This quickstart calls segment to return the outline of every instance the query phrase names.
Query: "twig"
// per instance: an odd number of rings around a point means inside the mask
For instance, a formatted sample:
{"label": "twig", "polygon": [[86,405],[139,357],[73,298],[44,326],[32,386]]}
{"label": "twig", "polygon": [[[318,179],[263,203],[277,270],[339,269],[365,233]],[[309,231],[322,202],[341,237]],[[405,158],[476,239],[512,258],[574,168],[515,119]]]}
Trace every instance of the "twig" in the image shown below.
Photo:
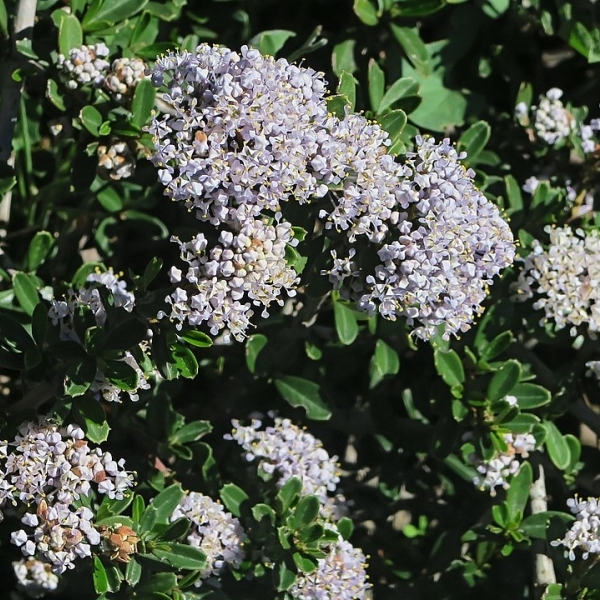
{"label": "twig", "polygon": [[[533,596],[536,600],[541,598],[548,585],[556,583],[556,577],[552,560],[544,553],[544,542],[541,540],[535,540],[533,544],[534,558],[534,571]],[[540,463],[538,466],[539,473],[538,477],[532,484],[530,489],[531,511],[533,515],[547,511],[547,497],[545,481],[545,475],[543,467]]]}

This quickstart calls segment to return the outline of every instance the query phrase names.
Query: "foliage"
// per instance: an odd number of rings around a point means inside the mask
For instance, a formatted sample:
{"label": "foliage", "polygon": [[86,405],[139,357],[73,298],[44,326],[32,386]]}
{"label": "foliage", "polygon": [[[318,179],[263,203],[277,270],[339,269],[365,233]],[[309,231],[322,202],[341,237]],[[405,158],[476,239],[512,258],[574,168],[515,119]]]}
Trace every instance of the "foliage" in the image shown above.
{"label": "foliage", "polygon": [[[15,33],[16,12],[32,0],[0,0],[0,48],[5,66],[0,87],[0,422],[0,566],[12,598],[200,600],[323,598],[599,598],[600,511],[597,500],[600,360],[598,294],[600,270],[598,62],[600,35],[593,2],[570,0],[299,0],[291,3],[268,0],[38,0],[32,26]],[[554,575],[542,580],[536,560],[545,555]]]}

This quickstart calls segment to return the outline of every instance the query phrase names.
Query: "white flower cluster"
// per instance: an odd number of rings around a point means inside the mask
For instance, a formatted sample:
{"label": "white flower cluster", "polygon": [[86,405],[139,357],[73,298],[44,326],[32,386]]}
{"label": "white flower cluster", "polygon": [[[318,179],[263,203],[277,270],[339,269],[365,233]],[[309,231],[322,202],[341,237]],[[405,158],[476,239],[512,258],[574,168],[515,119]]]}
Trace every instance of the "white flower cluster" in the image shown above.
{"label": "white flower cluster", "polygon": [[589,332],[596,332],[600,330],[600,250],[600,234],[595,230],[585,232],[580,229],[574,230],[567,226],[560,228],[549,226],[544,230],[549,234],[550,240],[546,250],[538,240],[533,241],[531,253],[523,259],[523,268],[515,285],[517,293],[516,300],[523,300],[535,297],[534,308],[545,311],[545,317],[541,323],[548,319],[554,320],[559,329],[571,325],[571,335],[576,335],[578,325],[587,325]]}
{"label": "white flower cluster", "polygon": [[103,42],[98,44],[84,45],[80,47],[70,50],[68,58],[61,54],[58,57],[58,65],[61,70],[61,75],[65,81],[66,86],[71,89],[76,89],[84,85],[91,83],[99,88],[104,82],[105,76],[107,71],[110,67],[110,63],[105,59],[109,54],[109,49]]}
{"label": "white flower cluster", "polygon": [[110,72],[106,76],[104,82],[105,88],[111,92],[116,101],[121,102],[132,96],[136,86],[145,76],[145,72],[146,66],[143,60],[136,58],[124,58],[115,59],[112,64]]}
{"label": "white flower cluster", "polygon": [[[519,471],[521,462],[517,459],[522,458],[527,458],[530,452],[534,450],[536,446],[536,439],[530,434],[521,434],[505,433],[503,437],[508,448],[505,452],[496,454],[493,458],[488,461],[475,460],[478,463],[476,468],[479,474],[473,482],[482,489],[489,489],[492,496],[496,495],[495,488],[500,486],[506,489],[510,486],[509,478],[514,475]],[[513,404],[513,401],[508,400],[509,404]]]}
{"label": "white flower cluster", "polygon": [[20,522],[27,528],[14,531],[11,535],[11,542],[20,547],[23,555],[50,564],[53,573],[58,574],[74,567],[76,559],[91,556],[90,546],[100,544],[100,535],[93,527],[94,513],[87,507],[77,507],[73,504],[83,496],[88,496],[93,488],[110,498],[121,499],[133,485],[133,476],[123,469],[125,460],[114,461],[111,454],[89,446],[82,429],[75,425],[61,427],[46,417],[40,417],[37,421],[22,424],[13,442],[2,442],[0,446],[0,506],[8,502],[15,506],[22,505],[26,511]]}
{"label": "white flower cluster", "polygon": [[246,452],[245,458],[249,463],[258,458],[258,467],[263,473],[277,477],[277,485],[281,486],[294,477],[299,478],[303,484],[302,495],[316,495],[322,503],[324,513],[334,513],[336,508],[332,505],[333,499],[328,494],[335,491],[339,480],[339,467],[337,456],[331,457],[323,447],[321,442],[304,429],[300,428],[289,420],[275,417],[273,426],[269,426],[262,430],[262,420],[252,419],[250,425],[244,426],[237,420],[232,420],[233,427],[232,434],[225,434],[225,439],[236,441]]}
{"label": "white flower cluster", "polygon": [[366,572],[366,558],[361,550],[352,546],[349,542],[341,539],[332,546],[329,553],[326,557],[318,559],[317,569],[310,573],[300,574],[289,591],[290,595],[297,600],[363,600],[370,586]]}
{"label": "white flower cluster", "polygon": [[[69,289],[67,300],[52,300],[48,315],[54,326],[59,326],[60,330],[59,336],[61,340],[68,340],[83,344],[73,326],[73,321],[75,314],[82,310],[90,310],[94,316],[97,325],[101,327],[105,325],[107,317],[107,311],[99,289],[104,288],[110,292],[115,307],[123,309],[128,312],[132,312],[135,304],[135,297],[133,293],[128,291],[126,282],[119,279],[110,268],[109,271],[92,273],[87,278],[87,286],[80,288],[78,292]],[[90,387],[90,391],[101,393],[105,400],[111,402],[120,402],[122,391],[119,387],[107,380],[104,374],[99,369]],[[120,360],[132,367],[137,373],[138,381],[135,389],[128,391],[129,398],[133,401],[139,400],[138,390],[150,389],[150,384],[135,358],[130,352],[126,351],[124,356]]]}
{"label": "white flower cluster", "polygon": [[[428,139],[417,139],[418,152],[403,166],[386,153],[389,134],[360,115],[348,114],[342,119],[327,112],[324,79],[312,70],[260,55],[257,51],[243,47],[240,53],[204,44],[194,53],[170,54],[157,60],[152,78],[156,86],[167,85],[168,92],[162,98],[170,110],[154,120],[149,130],[154,136],[155,153],[152,158],[168,197],[185,203],[199,220],[237,232],[249,227],[252,232],[265,217],[281,226],[283,203],[292,199],[300,204],[330,196],[330,207],[319,211],[327,230],[341,234],[342,244],[351,246],[361,238],[381,246],[377,272],[362,281],[351,261],[357,250],[350,248],[338,259],[334,249],[334,267],[329,273],[331,282],[338,287],[349,276],[351,290],[361,309],[393,319],[400,314],[423,324],[416,334],[427,338],[438,324],[447,322],[447,335],[467,328],[478,311],[492,277],[513,261],[514,245],[510,230],[496,208],[473,186],[473,171],[466,171],[448,140],[439,145]],[[219,298],[234,298],[235,292],[221,275],[204,274],[202,266],[188,271],[189,290],[182,286],[166,301],[175,307],[170,317],[180,322],[183,316],[193,324],[209,320],[222,304],[205,290],[219,285]],[[284,269],[285,284],[273,290],[271,269],[256,272],[269,292],[265,306],[285,290],[289,293],[297,281],[294,271]],[[245,309],[234,337],[242,339],[253,311]],[[194,287],[200,291],[201,319],[192,305]],[[211,329],[229,326],[221,314],[216,314]],[[283,266],[283,259],[265,252],[265,262]],[[200,253],[210,257],[202,235]],[[233,317],[240,317],[240,306],[234,306]],[[247,274],[244,261],[239,270]]]}
{"label": "white flower cluster", "polygon": [[171,522],[183,517],[190,519],[191,527],[187,537],[187,543],[204,551],[207,557],[206,567],[200,571],[200,578],[195,584],[198,588],[204,579],[221,574],[227,567],[234,568],[239,568],[244,557],[244,543],[247,537],[238,519],[224,509],[221,504],[202,494],[195,492],[188,492],[172,514]]}
{"label": "white flower cluster", "polygon": [[576,515],[576,519],[563,539],[551,541],[552,546],[564,545],[568,550],[568,555],[570,560],[575,560],[576,556],[574,550],[579,547],[582,552],[582,557],[585,561],[590,554],[600,554],[600,507],[598,498],[589,497],[587,500],[583,500],[577,496],[566,501],[573,515]]}
{"label": "white flower cluster", "polygon": [[[262,317],[268,316],[268,307],[273,301],[282,304],[280,296],[283,288],[291,296],[295,295],[294,287],[298,278],[296,272],[287,265],[285,257],[287,245],[295,245],[290,224],[285,222],[274,226],[255,220],[248,220],[238,232],[222,231],[217,244],[209,248],[204,234],[199,234],[189,242],[181,242],[177,237],[171,239],[179,244],[182,260],[189,264],[185,278],[188,286],[178,287],[166,300],[172,307],[169,317],[177,322],[179,329],[185,321],[194,326],[206,323],[214,336],[224,328],[238,340],[242,340],[253,313],[252,305],[263,306]],[[173,266],[170,271],[171,283],[182,282],[182,271]],[[161,312],[159,318],[166,316]]]}
{"label": "white flower cluster", "polygon": [[334,254],[334,267],[329,273],[330,281],[357,302],[359,308],[371,314],[377,312],[389,320],[404,315],[416,336],[427,339],[435,333],[438,325],[445,324],[445,336],[468,330],[472,321],[483,311],[481,306],[494,276],[513,262],[515,246],[511,231],[498,210],[473,184],[473,172],[464,168],[456,151],[447,139],[438,145],[430,138],[417,137],[417,152],[409,155],[406,164],[401,166],[391,163],[389,173],[373,166],[368,172],[375,175],[373,181],[362,181],[363,190],[357,193],[365,207],[354,214],[349,203],[343,199],[328,217],[338,229],[349,228],[348,241],[352,242],[357,233],[367,233],[369,238],[381,243],[377,253],[380,264],[376,265],[374,274],[367,274],[355,258],[361,255],[356,251],[341,259]]}
{"label": "white flower cluster", "polygon": [[18,584],[18,589],[24,592],[28,597],[35,598],[40,598],[57,589],[59,582],[59,577],[52,572],[50,564],[34,559],[24,559],[17,562],[13,562],[13,568]]}
{"label": "white flower cluster", "polygon": [[119,140],[113,140],[109,145],[103,144],[99,145],[97,149],[98,163],[98,173],[103,179],[115,181],[128,178],[132,176],[134,172],[136,164],[135,156],[127,143]]}

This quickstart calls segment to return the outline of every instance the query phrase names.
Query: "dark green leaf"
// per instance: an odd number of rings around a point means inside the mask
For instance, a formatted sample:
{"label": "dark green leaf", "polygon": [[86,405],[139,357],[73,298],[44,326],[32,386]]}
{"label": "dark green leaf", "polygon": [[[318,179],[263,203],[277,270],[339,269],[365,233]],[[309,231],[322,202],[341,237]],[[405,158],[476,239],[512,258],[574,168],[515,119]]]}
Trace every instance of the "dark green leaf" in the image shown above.
{"label": "dark green leaf", "polygon": [[136,586],[139,582],[141,578],[142,574],[142,568],[140,564],[134,559],[136,558],[131,558],[130,562],[127,565],[125,571],[125,580],[128,584],[132,586]]}
{"label": "dark green leaf", "polygon": [[392,17],[402,17],[406,18],[411,17],[419,17],[429,15],[439,11],[445,6],[448,0],[398,0],[392,7],[390,13]]}
{"label": "dark green leaf", "polygon": [[379,114],[383,113],[394,104],[401,99],[408,96],[413,96],[419,93],[419,84],[413,77],[402,77],[394,82],[385,93],[378,108],[377,113]]}
{"label": "dark green leaf", "polygon": [[524,409],[531,409],[540,407],[550,403],[552,397],[550,392],[542,386],[525,382],[527,383],[519,383],[512,389],[511,394],[517,398],[519,408]]}
{"label": "dark green leaf", "polygon": [[467,155],[466,164],[473,164],[478,155],[480,154],[489,140],[491,133],[490,125],[484,121],[478,121],[469,127],[460,137],[458,143],[458,152],[466,151]]}
{"label": "dark green leaf", "polygon": [[89,133],[96,137],[100,135],[99,129],[104,119],[98,109],[91,105],[87,105],[82,108],[79,115],[82,124]]}
{"label": "dark green leaf", "polygon": [[131,106],[132,115],[131,120],[133,124],[141,128],[146,125],[150,118],[155,103],[156,89],[152,84],[151,79],[144,79],[136,85]]}
{"label": "dark green leaf", "polygon": [[279,564],[278,573],[278,580],[277,591],[285,591],[291,588],[295,582],[297,577],[295,572],[288,568],[283,562]]}
{"label": "dark green leaf", "polygon": [[275,385],[280,393],[289,404],[295,407],[303,407],[306,411],[307,416],[311,419],[318,420],[328,420],[331,416],[331,412],[324,403],[320,396],[319,389],[319,385],[306,379],[294,376],[286,376],[275,380]]}
{"label": "dark green leaf", "polygon": [[150,531],[156,523],[168,523],[175,509],[184,496],[184,492],[179,484],[173,484],[165,489],[157,495],[151,503],[146,508],[140,520],[140,525],[143,531]]}
{"label": "dark green leaf", "polygon": [[93,582],[96,593],[102,594],[109,591],[108,577],[107,576],[106,570],[102,562],[98,556],[94,556],[93,559],[94,566],[93,573]]}
{"label": "dark green leaf", "polygon": [[518,513],[523,514],[529,497],[530,489],[533,479],[533,471],[530,463],[524,461],[521,465],[517,474],[511,479],[509,488],[507,493],[506,502],[510,515],[512,521]]}
{"label": "dark green leaf", "polygon": [[170,593],[177,585],[177,578],[176,574],[168,572],[164,572],[162,573],[158,573],[152,574],[146,582],[135,589],[135,598],[145,599],[148,594],[160,592]]}
{"label": "dark green leaf", "polygon": [[505,331],[496,336],[491,342],[483,344],[479,346],[481,360],[487,362],[495,358],[499,355],[514,341],[514,337],[511,331]]}
{"label": "dark green leaf", "polygon": [[380,338],[376,343],[374,353],[370,361],[369,367],[370,385],[371,389],[380,383],[386,375],[394,375],[398,373],[400,364],[397,352],[382,340]]}
{"label": "dark green leaf", "polygon": [[268,341],[266,336],[262,334],[255,334],[247,337],[245,350],[247,367],[250,373],[254,373],[256,365],[257,357]]}
{"label": "dark green leaf", "polygon": [[548,434],[545,442],[547,450],[551,460],[558,469],[563,470],[569,466],[571,461],[571,453],[569,445],[555,424],[550,421],[545,421],[544,424]]}
{"label": "dark green leaf", "polygon": [[148,0],[93,0],[83,19],[82,25],[84,30],[89,31],[97,30],[99,26],[103,28],[106,26],[111,27],[114,23],[118,23],[127,19],[139,12],[148,4]]}
{"label": "dark green leaf", "polygon": [[521,366],[518,361],[511,359],[503,364],[494,374],[488,387],[487,394],[488,398],[492,401],[498,400],[511,393],[519,381],[521,374]]}
{"label": "dark green leaf", "polygon": [[212,430],[212,426],[210,422],[211,421],[199,420],[190,423],[177,430],[169,439],[170,443],[183,444],[189,443],[199,439]]}
{"label": "dark green leaf", "polygon": [[345,119],[347,108],[349,105],[348,100],[345,96],[337,94],[337,95],[330,96],[326,99],[328,112],[334,115],[341,120]]}
{"label": "dark green leaf", "polygon": [[296,477],[292,477],[281,487],[277,494],[276,498],[280,505],[281,509],[279,512],[282,514],[286,512],[299,496],[302,489],[302,481]]}
{"label": "dark green leaf", "polygon": [[316,570],[318,566],[318,562],[315,558],[303,555],[298,552],[294,552],[293,557],[294,562],[301,573],[310,573]]}
{"label": "dark green leaf", "polygon": [[557,519],[567,523],[571,522],[575,519],[573,516],[563,512],[555,511],[546,511],[534,514],[528,516],[522,520],[519,526],[520,530],[528,536],[533,538],[546,540],[547,538],[550,519]]}
{"label": "dark green leaf", "polygon": [[373,112],[377,113],[382,99],[384,95],[385,87],[385,74],[374,59],[370,59],[368,70],[369,92],[370,105]]}
{"label": "dark green leaf", "polygon": [[456,352],[452,350],[444,351],[437,348],[434,352],[434,361],[437,372],[449,386],[453,387],[464,383],[465,379],[464,369],[460,358]]}
{"label": "dark green leaf", "polygon": [[[354,52],[356,41],[352,39],[349,39],[334,46],[332,56],[332,65],[335,75],[339,77],[344,70],[352,74],[358,69],[354,57]],[[328,111],[333,112],[330,107],[328,101]]]}
{"label": "dark green leaf", "polygon": [[28,315],[32,315],[34,309],[39,302],[38,286],[36,284],[33,278],[24,272],[16,272],[13,277],[13,284],[15,295],[21,307]]}
{"label": "dark green leaf", "polygon": [[139,381],[137,372],[132,366],[123,360],[106,360],[102,369],[103,373],[106,379],[124,391],[133,391],[137,389]]}
{"label": "dark green leaf", "polygon": [[77,17],[71,14],[67,14],[61,19],[59,29],[59,52],[68,58],[70,50],[80,47],[83,43],[83,34],[81,25]]}
{"label": "dark green leaf", "polygon": [[408,58],[417,70],[426,75],[431,73],[430,59],[428,50],[424,43],[421,39],[417,30],[399,26],[392,24],[391,27],[393,34],[402,47]]}
{"label": "dark green leaf", "polygon": [[333,306],[334,310],[334,316],[336,331],[341,342],[345,345],[350,345],[355,341],[359,330],[354,311],[350,308],[340,301],[336,301]]}
{"label": "dark green leaf", "polygon": [[170,543],[162,543],[158,546],[152,549],[152,554],[163,562],[178,569],[195,570],[199,570],[206,567],[206,554],[198,548],[185,544],[172,542]]}
{"label": "dark green leaf", "polygon": [[336,93],[341,95],[347,98],[350,109],[350,111],[353,111],[356,103],[356,81],[354,77],[351,73],[344,71],[340,75]]}
{"label": "dark green leaf", "polygon": [[53,237],[48,231],[38,231],[30,243],[28,250],[28,268],[30,271],[34,271],[46,260],[54,242]]}
{"label": "dark green leaf", "polygon": [[354,525],[351,519],[347,517],[342,517],[337,523],[337,528],[339,532],[343,539],[348,540],[351,536],[354,529]]}
{"label": "dark green leaf", "polygon": [[224,504],[233,515],[239,517],[241,513],[241,505],[249,498],[245,491],[233,483],[228,483],[223,486],[220,491],[220,496]]}
{"label": "dark green leaf", "polygon": [[129,318],[110,331],[106,336],[102,345],[102,350],[107,352],[118,350],[130,350],[138,346],[147,336],[148,327],[147,324],[135,318]]}
{"label": "dark green leaf", "polygon": [[96,375],[97,370],[95,358],[83,358],[71,364],[66,371],[64,385],[66,395],[74,397],[82,395],[88,390]]}
{"label": "dark green leaf", "polygon": [[271,30],[262,32],[256,35],[250,40],[249,45],[256,48],[264,55],[276,56],[289,38],[297,36],[294,31],[277,29],[279,30]]}
{"label": "dark green leaf", "polygon": [[183,331],[179,333],[179,337],[188,343],[196,347],[206,348],[212,346],[213,342],[212,338],[206,334],[200,331],[196,330],[189,330],[187,331]]}
{"label": "dark green leaf", "polygon": [[106,415],[100,403],[96,399],[85,396],[76,400],[73,404],[73,409],[78,420],[85,430],[87,439],[97,444],[104,442],[108,439],[110,428],[106,420]]}
{"label": "dark green leaf", "polygon": [[163,265],[163,260],[157,257],[153,257],[148,263],[144,271],[142,278],[142,288],[146,289],[150,284],[158,275]]}
{"label": "dark green leaf", "polygon": [[124,205],[123,199],[118,191],[113,187],[107,187],[96,194],[97,199],[104,209],[110,212],[117,212],[121,211]]}
{"label": "dark green leaf", "polygon": [[318,516],[320,508],[320,500],[315,496],[309,495],[311,496],[305,496],[300,499],[294,511],[293,524],[294,529],[298,530],[311,524]]}

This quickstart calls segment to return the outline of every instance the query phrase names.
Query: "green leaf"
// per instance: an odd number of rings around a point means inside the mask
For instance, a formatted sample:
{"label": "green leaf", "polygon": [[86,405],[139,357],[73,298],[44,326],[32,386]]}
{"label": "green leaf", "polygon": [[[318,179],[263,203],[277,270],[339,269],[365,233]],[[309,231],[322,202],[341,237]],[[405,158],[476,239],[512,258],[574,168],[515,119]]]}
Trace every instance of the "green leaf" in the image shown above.
{"label": "green leaf", "polygon": [[31,350],[35,350],[36,346],[34,341],[21,324],[11,317],[0,312],[0,347],[3,347],[9,351],[21,353]]}
{"label": "green leaf", "polygon": [[[332,56],[332,65],[334,73],[338,78],[344,70],[352,74],[357,70],[357,66],[354,57],[355,40],[350,39],[334,46]],[[328,105],[328,110],[330,110]]]}
{"label": "green leaf", "polygon": [[142,276],[142,288],[146,289],[158,275],[163,265],[163,260],[158,257],[153,257],[148,263],[146,267]]}
{"label": "green leaf", "polygon": [[337,94],[339,95],[328,96],[326,100],[328,112],[335,116],[342,121],[345,117],[347,108],[349,105],[348,100],[345,96]]}
{"label": "green leaf", "polygon": [[83,42],[83,36],[82,27],[77,17],[71,14],[67,14],[61,19],[59,27],[59,52],[68,58],[70,50],[82,46]]}
{"label": "green leaf", "polygon": [[336,301],[333,306],[334,310],[334,318],[337,335],[342,344],[349,345],[353,343],[358,335],[359,330],[358,325],[354,311],[341,301]]}
{"label": "green leaf", "polygon": [[563,584],[557,583],[552,583],[547,586],[542,596],[541,600],[563,600],[567,597],[562,594],[563,588]]}
{"label": "green leaf", "polygon": [[318,566],[318,563],[316,559],[312,557],[303,555],[298,552],[293,552],[293,559],[296,566],[301,573],[310,573],[316,570]]}
{"label": "green leaf", "polygon": [[402,77],[394,82],[385,93],[377,110],[377,114],[383,113],[395,103],[405,97],[417,95],[419,92],[419,84],[413,77]]}
{"label": "green leaf", "polygon": [[346,97],[350,107],[350,111],[353,111],[356,103],[356,81],[353,75],[349,72],[343,71],[340,75],[336,93]]}
{"label": "green leaf", "polygon": [[506,502],[510,515],[510,520],[513,520],[518,513],[523,514],[528,501],[531,486],[533,479],[533,471],[529,462],[523,462],[520,467],[518,472],[510,481],[510,486],[507,493]]}
{"label": "green leaf", "polygon": [[376,114],[379,109],[381,101],[384,95],[385,89],[385,74],[374,59],[370,59],[368,69],[369,95],[371,108]]}
{"label": "green leaf", "polygon": [[153,85],[150,79],[143,79],[136,85],[131,105],[131,123],[141,128],[146,125],[150,118],[155,103],[156,89]]}
{"label": "green leaf", "polygon": [[125,571],[125,581],[131,586],[136,586],[139,582],[141,578],[142,574],[142,568],[139,562],[136,561],[135,558],[131,558],[130,562],[127,565]]}
{"label": "green leaf", "polygon": [[160,538],[161,540],[170,541],[175,541],[184,537],[188,532],[190,528],[190,520],[185,517],[180,517],[171,523],[166,529],[162,531]]}
{"label": "green leaf", "polygon": [[172,361],[178,373],[182,375],[183,377],[191,379],[195,378],[198,373],[198,363],[192,351],[181,344],[175,343],[170,346]]}
{"label": "green leaf", "polygon": [[277,29],[275,30],[264,31],[256,35],[249,41],[249,45],[256,48],[264,55],[276,56],[288,39],[296,36],[295,31]]}
{"label": "green leaf", "polygon": [[164,572],[152,574],[146,582],[135,588],[134,597],[142,599],[146,598],[148,594],[163,592],[167,593],[172,592],[177,585],[177,577],[175,573]]}
{"label": "green leaf", "polygon": [[137,389],[139,383],[137,371],[129,364],[123,360],[105,360],[102,371],[106,379],[124,391],[133,391]]}
{"label": "green leaf", "polygon": [[54,241],[52,234],[46,231],[38,231],[29,245],[27,261],[28,265],[28,270],[35,271],[46,259],[53,245]]}
{"label": "green leaf", "polygon": [[90,105],[86,105],[80,110],[79,117],[82,124],[89,133],[96,137],[100,136],[99,129],[103,122],[103,118],[98,109]]}
{"label": "green leaf", "polygon": [[178,334],[183,340],[192,345],[196,347],[204,348],[212,346],[213,342],[212,338],[206,334],[200,331],[196,330],[189,330],[187,331],[183,331]]}
{"label": "green leaf", "polygon": [[486,121],[478,121],[469,127],[460,137],[458,143],[458,152],[467,152],[467,157],[466,164],[473,164],[478,155],[480,154],[489,140],[491,133],[491,127]]}
{"label": "green leaf", "polygon": [[97,368],[95,359],[86,357],[76,361],[71,364],[66,371],[64,383],[65,394],[72,397],[76,397],[82,395],[88,390],[96,375]]}
{"label": "green leaf", "polygon": [[267,504],[260,503],[252,507],[252,514],[254,519],[259,522],[264,518],[267,517],[272,526],[274,526],[276,518],[276,514],[274,510]]}
{"label": "green leaf", "polygon": [[407,121],[406,113],[399,109],[395,109],[386,113],[385,115],[378,116],[377,119],[381,126],[389,135],[391,143],[388,149],[388,153],[393,155],[399,153],[402,148],[398,145],[402,143],[401,136]]}
{"label": "green leaf", "polygon": [[492,401],[498,400],[511,393],[519,381],[521,374],[521,364],[517,361],[512,359],[505,362],[494,374],[487,389],[487,397]]}
{"label": "green leaf", "polygon": [[394,375],[398,373],[400,364],[397,352],[382,340],[380,338],[376,343],[374,353],[370,361],[369,366],[370,383],[369,386],[372,389],[381,382],[386,375]]}
{"label": "green leaf", "polygon": [[337,523],[337,528],[340,534],[344,540],[348,540],[351,536],[353,532],[354,528],[353,522],[350,518],[346,517],[342,517]]}
{"label": "green leaf", "polygon": [[354,0],[353,9],[358,18],[366,25],[371,26],[375,26],[379,22],[379,18],[376,6],[369,0]]}
{"label": "green leaf", "polygon": [[196,441],[211,431],[213,430],[210,421],[203,420],[199,420],[190,423],[177,430],[169,439],[170,443],[184,444]]}
{"label": "green leaf", "polygon": [[104,442],[108,439],[110,428],[106,420],[106,415],[100,403],[94,399],[86,396],[78,399],[73,405],[74,412],[78,420],[85,430],[87,439],[97,444]]}
{"label": "green leaf", "polygon": [[301,529],[313,523],[319,514],[320,506],[320,501],[316,496],[308,495],[310,496],[305,496],[300,499],[294,511],[293,522],[293,528],[297,530]]}
{"label": "green leaf", "polygon": [[281,514],[285,514],[296,500],[299,496],[302,490],[302,483],[300,479],[296,477],[292,477],[281,487],[276,496],[276,499],[280,506],[280,510],[277,511]]}
{"label": "green leaf", "polygon": [[174,484],[161,491],[146,508],[140,520],[140,526],[143,531],[151,531],[156,523],[168,523],[175,509],[184,497],[185,493],[179,484]]}
{"label": "green leaf", "polygon": [[99,28],[109,28],[114,24],[126,20],[142,10],[148,4],[148,0],[93,0],[83,19],[82,23],[84,31],[93,31]]}
{"label": "green leaf", "polygon": [[275,386],[280,393],[289,404],[295,407],[303,407],[306,411],[308,418],[316,420],[328,420],[331,416],[331,412],[324,403],[320,396],[319,389],[319,385],[309,380],[294,376],[285,376],[275,380]]}
{"label": "green leaf", "polygon": [[391,24],[392,33],[403,49],[408,59],[418,71],[425,75],[429,75],[432,71],[430,63],[430,57],[427,48],[421,39],[417,30],[405,27],[400,27],[394,24]]}
{"label": "green leaf", "polygon": [[566,523],[572,522],[574,518],[573,516],[563,512],[555,511],[546,511],[534,514],[528,516],[521,521],[519,528],[524,534],[532,538],[546,540],[549,529],[550,520],[555,519],[560,520]]}
{"label": "green leaf", "polygon": [[569,445],[555,424],[550,421],[545,421],[544,425],[547,431],[547,435],[545,443],[548,454],[551,460],[558,469],[563,470],[569,466],[571,462],[571,453]]}
{"label": "green leaf", "polygon": [[117,190],[113,187],[107,187],[96,194],[96,198],[103,208],[109,212],[117,212],[121,211],[124,205],[123,199]]}
{"label": "green leaf", "polygon": [[511,214],[523,210],[523,202],[521,188],[515,178],[511,175],[506,175],[504,179],[508,204],[507,214]]}
{"label": "green leaf", "polygon": [[102,562],[98,556],[94,556],[93,559],[94,567],[93,574],[93,581],[95,592],[99,594],[102,594],[109,591],[109,585],[106,570]]}
{"label": "green leaf", "polygon": [[247,339],[245,348],[246,362],[247,367],[250,373],[255,373],[256,363],[258,356],[267,343],[267,337],[262,334],[256,334],[248,337]]}
{"label": "green leaf", "polygon": [[464,383],[465,379],[464,369],[460,358],[456,352],[452,350],[444,351],[437,348],[434,352],[434,363],[438,373],[449,387],[453,387]]}
{"label": "green leaf", "polygon": [[32,277],[23,272],[16,272],[13,277],[13,286],[16,297],[21,307],[27,315],[32,315],[33,311],[40,300],[38,292],[38,287]]}
{"label": "green leaf", "polygon": [[147,337],[148,327],[146,323],[134,318],[129,318],[118,325],[107,334],[102,345],[102,351],[119,351],[130,350],[136,347]]}
{"label": "green leaf", "polygon": [[102,502],[95,515],[95,522],[98,523],[106,518],[119,515],[132,503],[134,496],[133,492],[121,499],[109,498],[108,496],[104,496]]}
{"label": "green leaf", "polygon": [[223,486],[220,491],[220,496],[224,504],[233,515],[239,517],[241,513],[241,505],[250,498],[243,489],[232,483],[228,483]]}
{"label": "green leaf", "polygon": [[78,289],[84,286],[86,282],[89,275],[96,272],[106,272],[106,267],[100,262],[91,261],[85,263],[79,267],[73,276],[71,283],[73,288]]}
{"label": "green leaf", "polygon": [[527,383],[519,383],[512,389],[511,394],[517,398],[519,408],[528,410],[540,407],[550,403],[552,398],[550,391],[539,385],[525,382]]}
{"label": "green leaf", "polygon": [[205,569],[207,561],[206,555],[201,549],[185,544],[173,542],[157,544],[152,550],[152,554],[163,562],[178,569],[195,570]]}
{"label": "green leaf", "polygon": [[495,358],[503,352],[514,341],[514,337],[511,331],[505,331],[496,336],[491,342],[483,344],[479,346],[481,360],[487,362]]}
{"label": "green leaf", "polygon": [[291,588],[295,582],[297,577],[295,571],[289,569],[283,562],[279,564],[277,579],[278,577],[277,591],[283,592]]}

